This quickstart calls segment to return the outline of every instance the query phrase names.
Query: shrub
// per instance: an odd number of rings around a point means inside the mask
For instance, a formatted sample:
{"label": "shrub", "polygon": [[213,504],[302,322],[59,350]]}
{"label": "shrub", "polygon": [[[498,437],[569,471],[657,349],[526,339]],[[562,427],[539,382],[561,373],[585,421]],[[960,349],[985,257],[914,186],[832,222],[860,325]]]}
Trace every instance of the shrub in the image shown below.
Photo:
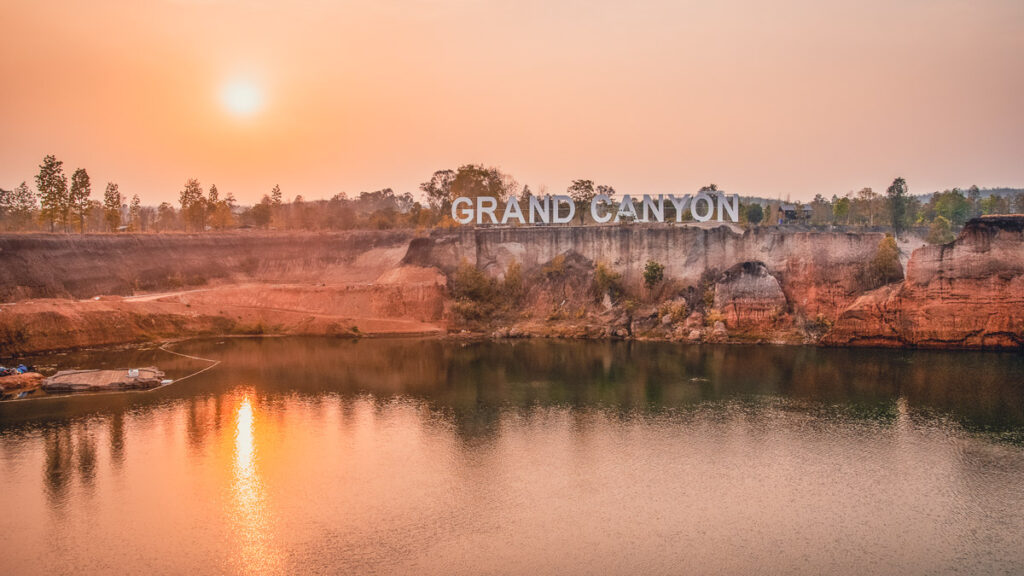
{"label": "shrub", "polygon": [[951,242],[954,238],[951,228],[950,221],[939,214],[935,219],[930,226],[926,240],[929,243],[934,245],[941,244],[945,244]]}
{"label": "shrub", "polygon": [[713,307],[714,303],[715,291],[714,285],[707,283],[704,290],[702,298],[702,302],[705,310],[709,310]]}
{"label": "shrub", "polygon": [[678,301],[671,301],[663,303],[659,309],[659,319],[666,316],[670,316],[672,323],[679,323],[685,321],[689,313],[688,307],[686,302],[682,300]]}
{"label": "shrub", "polygon": [[593,291],[596,297],[600,299],[607,293],[613,300],[622,294],[621,278],[621,274],[615,271],[609,266],[602,262],[598,262],[595,268],[593,283]]}
{"label": "shrub", "polygon": [[523,283],[522,268],[519,262],[513,261],[508,267],[505,273],[504,280],[501,291],[506,298],[511,302],[517,302],[523,294]]}
{"label": "shrub", "polygon": [[895,238],[888,233],[880,243],[875,255],[865,268],[862,280],[867,287],[874,288],[902,280],[903,272],[899,257],[899,250]]}
{"label": "shrub", "polygon": [[564,254],[559,254],[543,266],[542,267],[541,271],[544,276],[550,280],[556,279],[565,275],[565,261],[566,259]]}
{"label": "shrub", "polygon": [[664,280],[664,265],[650,259],[646,264],[643,273],[644,280],[645,284],[649,289],[653,287]]}
{"label": "shrub", "polygon": [[759,204],[754,203],[746,207],[745,215],[749,223],[756,226],[758,224],[763,220],[764,214],[762,206]]}
{"label": "shrub", "polygon": [[456,270],[452,278],[451,287],[453,297],[457,299],[466,299],[477,302],[493,301],[497,291],[496,282],[475,266],[464,260]]}
{"label": "shrub", "polygon": [[495,311],[501,299],[501,291],[496,280],[490,277],[467,261],[463,261],[456,270],[452,277],[450,285],[451,293],[455,302],[452,309],[467,320],[474,320],[488,317]]}
{"label": "shrub", "polygon": [[713,327],[716,322],[720,321],[724,322],[725,318],[724,314],[720,310],[716,309],[711,309],[707,314],[705,318],[705,324],[710,327]]}

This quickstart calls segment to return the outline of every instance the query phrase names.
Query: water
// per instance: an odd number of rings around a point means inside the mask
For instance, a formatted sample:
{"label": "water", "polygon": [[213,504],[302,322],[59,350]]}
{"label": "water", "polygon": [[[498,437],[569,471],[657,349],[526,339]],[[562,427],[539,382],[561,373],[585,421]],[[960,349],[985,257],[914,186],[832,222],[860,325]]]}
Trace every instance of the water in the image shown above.
{"label": "water", "polygon": [[[215,370],[155,392],[51,399],[0,404],[1,573],[286,574],[679,574],[920,574],[1024,572],[1024,357],[1018,354],[865,351],[802,348],[533,341],[467,344],[428,340],[267,339],[200,340],[176,345],[180,352],[224,360]],[[63,367],[157,365],[176,378],[204,365],[157,350],[78,353],[35,360]]]}

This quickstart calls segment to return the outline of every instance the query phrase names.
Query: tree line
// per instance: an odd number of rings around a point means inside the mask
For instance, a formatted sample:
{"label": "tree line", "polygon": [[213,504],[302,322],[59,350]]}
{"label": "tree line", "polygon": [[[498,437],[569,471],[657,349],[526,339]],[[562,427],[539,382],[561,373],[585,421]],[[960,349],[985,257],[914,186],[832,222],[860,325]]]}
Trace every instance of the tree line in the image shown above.
{"label": "tree line", "polygon": [[[223,195],[213,183],[206,190],[197,178],[188,179],[178,194],[178,202],[144,207],[138,194],[124,195],[116,182],[107,182],[101,200],[92,198],[91,180],[85,168],[77,168],[68,180],[61,161],[48,154],[39,167],[34,190],[24,181],[12,190],[0,189],[0,230],[12,231],[89,232],[197,232],[243,228],[301,230],[326,230],[454,227],[450,209],[455,198],[489,196],[502,205],[515,195],[521,202],[549,193],[543,186],[536,192],[495,167],[473,164],[436,171],[418,187],[425,201],[417,201],[411,193],[397,193],[390,188],[349,196],[342,192],[328,199],[308,200],[297,194],[288,202],[277,184],[253,206],[239,206],[231,191]],[[954,188],[926,196],[911,196],[905,179],[897,177],[882,195],[868,188],[827,199],[820,194],[806,204],[741,197],[741,225],[803,224],[812,226],[885,227],[899,233],[911,227],[927,227],[930,241],[951,241],[952,231],[973,217],[985,214],[1024,212],[1024,194],[1012,190],[984,195],[975,185],[966,191]],[[589,224],[591,201],[600,194],[610,198],[613,210],[618,203],[616,188],[587,179],[576,179],[562,192],[574,200],[579,225]],[[794,221],[784,217],[783,206],[801,215]],[[708,184],[699,191],[718,191],[716,184]]]}

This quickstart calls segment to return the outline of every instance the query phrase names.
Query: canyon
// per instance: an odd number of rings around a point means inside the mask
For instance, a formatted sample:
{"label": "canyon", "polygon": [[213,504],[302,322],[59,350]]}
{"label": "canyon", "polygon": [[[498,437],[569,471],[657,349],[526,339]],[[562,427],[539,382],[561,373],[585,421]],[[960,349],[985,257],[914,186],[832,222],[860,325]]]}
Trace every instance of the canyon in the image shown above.
{"label": "canyon", "polygon": [[[863,346],[1003,349],[1020,350],[1024,344],[1024,215],[972,219],[953,243],[940,246],[901,245],[902,252],[883,276],[876,273],[887,237],[879,232],[825,232],[766,227],[743,230],[729,224],[487,227],[424,231],[395,230],[318,233],[236,232],[196,234],[95,235],[0,235],[0,358],[65,349],[203,336],[305,334],[352,338],[397,335],[611,338]],[[663,279],[645,283],[644,268],[649,261],[663,266]]]}

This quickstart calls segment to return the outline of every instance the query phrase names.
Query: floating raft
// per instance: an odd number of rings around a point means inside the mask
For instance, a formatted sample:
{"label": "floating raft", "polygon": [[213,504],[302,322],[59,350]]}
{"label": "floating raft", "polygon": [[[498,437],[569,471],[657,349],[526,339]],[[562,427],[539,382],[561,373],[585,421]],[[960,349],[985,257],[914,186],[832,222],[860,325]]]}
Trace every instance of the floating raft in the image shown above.
{"label": "floating raft", "polygon": [[135,390],[156,388],[161,385],[165,374],[154,366],[145,368],[116,370],[73,370],[61,371],[45,380],[42,385],[42,389],[48,392],[77,392],[100,391]]}

